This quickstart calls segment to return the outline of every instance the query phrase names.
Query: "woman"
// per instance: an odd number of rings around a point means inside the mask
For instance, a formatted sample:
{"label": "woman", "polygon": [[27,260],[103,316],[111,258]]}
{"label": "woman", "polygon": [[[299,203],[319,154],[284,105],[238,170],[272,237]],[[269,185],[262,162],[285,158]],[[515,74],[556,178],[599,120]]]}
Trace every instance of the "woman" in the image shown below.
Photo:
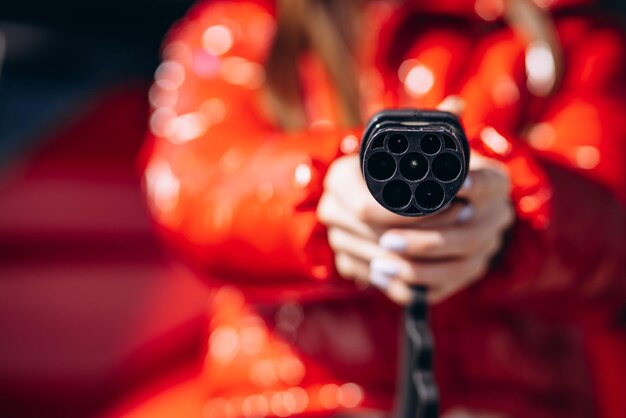
{"label": "woman", "polygon": [[[618,417],[623,407],[626,337],[624,328],[625,220],[622,203],[626,197],[624,98],[625,42],[620,34],[589,17],[593,11],[584,0],[477,0],[403,1],[260,0],[235,2],[215,1],[199,4],[171,31],[150,97],[154,110],[150,122],[152,135],[146,147],[146,189],[151,210],[164,239],[216,288],[210,304],[208,346],[202,372],[125,411],[132,416],[235,417],[307,415],[383,415],[391,410],[395,391],[400,309],[412,284],[427,285],[432,304],[432,326],[437,344],[435,364],[444,415],[483,417]],[[404,219],[384,211],[369,195],[359,172],[356,151],[363,124],[378,109],[393,107],[433,108],[438,106],[460,114],[473,149],[470,174],[459,201],[445,211],[425,219]]]}

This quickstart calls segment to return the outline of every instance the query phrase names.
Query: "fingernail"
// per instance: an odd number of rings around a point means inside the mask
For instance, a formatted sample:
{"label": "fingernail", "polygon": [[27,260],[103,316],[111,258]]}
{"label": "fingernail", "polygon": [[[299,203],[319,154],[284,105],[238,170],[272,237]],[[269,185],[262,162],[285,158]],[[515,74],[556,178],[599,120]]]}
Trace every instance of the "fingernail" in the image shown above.
{"label": "fingernail", "polygon": [[386,259],[382,258],[373,259],[370,265],[371,270],[377,273],[380,273],[389,276],[393,276],[399,273],[400,268],[397,263],[391,260]]}
{"label": "fingernail", "polygon": [[406,250],[407,246],[407,241],[405,237],[401,235],[395,234],[385,234],[380,238],[379,245],[388,250],[396,252],[402,252]]}
{"label": "fingernail", "polygon": [[474,206],[470,204],[467,204],[459,211],[457,219],[459,223],[465,223],[471,219],[474,215],[475,214],[475,210]]}
{"label": "fingernail", "polygon": [[462,190],[466,191],[470,189],[472,185],[472,181],[469,175],[468,175],[464,181],[462,186]]}
{"label": "fingernail", "polygon": [[370,274],[369,279],[370,283],[380,289],[385,290],[389,287],[390,279],[390,277],[384,274],[374,271],[373,270]]}

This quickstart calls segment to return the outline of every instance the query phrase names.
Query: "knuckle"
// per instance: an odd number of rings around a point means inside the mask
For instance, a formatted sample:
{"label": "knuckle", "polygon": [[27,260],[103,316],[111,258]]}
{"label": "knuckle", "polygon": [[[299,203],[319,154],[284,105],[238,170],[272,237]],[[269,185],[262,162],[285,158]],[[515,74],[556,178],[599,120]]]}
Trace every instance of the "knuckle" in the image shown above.
{"label": "knuckle", "polygon": [[390,300],[398,305],[403,306],[407,304],[408,304],[408,302],[404,302],[403,299],[392,292],[387,291],[385,293]]}
{"label": "knuckle", "polygon": [[401,282],[397,282],[393,281],[386,293],[391,300],[400,305],[406,305],[411,302],[412,297],[412,293],[409,287],[405,284]]}
{"label": "knuckle", "polygon": [[335,181],[336,173],[338,170],[337,166],[338,162],[336,161],[330,165],[325,176],[324,181],[324,188],[327,189],[332,189],[333,184]]}
{"label": "knuckle", "polygon": [[398,273],[398,278],[405,282],[412,284],[416,284],[420,282],[420,278],[421,270],[418,264],[413,262],[406,262],[401,265],[399,275]]}
{"label": "knuckle", "polygon": [[330,164],[326,173],[324,180],[324,187],[327,189],[331,189],[341,183],[346,177],[346,171],[350,169],[349,165],[350,161],[347,157],[340,157]]}
{"label": "knuckle", "polygon": [[344,253],[341,253],[335,256],[335,265],[337,269],[342,275],[346,275],[350,273],[351,273],[352,267],[352,263],[349,257]]}
{"label": "knuckle", "polygon": [[333,228],[329,229],[327,234],[329,243],[334,249],[342,247],[341,246],[341,242],[342,244],[343,238],[342,233],[336,228]]}
{"label": "knuckle", "polygon": [[371,205],[366,199],[362,199],[357,203],[356,207],[355,212],[356,217],[361,221],[365,222],[369,221],[370,217],[371,217],[372,209]]}
{"label": "knuckle", "polygon": [[329,207],[329,199],[325,193],[321,198],[316,209],[316,215],[319,221],[320,220],[324,224],[328,223],[329,219],[330,212]]}
{"label": "knuckle", "polygon": [[414,250],[417,255],[422,254],[431,255],[438,252],[442,247],[446,247],[449,243],[449,236],[445,236],[440,232],[435,232],[435,233],[426,235],[424,236],[418,233],[412,234],[411,233],[412,237],[410,237],[410,243],[412,240]]}

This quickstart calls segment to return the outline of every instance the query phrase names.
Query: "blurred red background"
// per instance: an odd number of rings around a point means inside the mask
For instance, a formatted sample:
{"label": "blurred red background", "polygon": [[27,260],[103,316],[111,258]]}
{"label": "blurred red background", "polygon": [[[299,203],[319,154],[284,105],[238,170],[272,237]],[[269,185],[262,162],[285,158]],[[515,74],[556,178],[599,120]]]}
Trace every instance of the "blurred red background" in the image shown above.
{"label": "blurred red background", "polygon": [[[112,401],[120,394],[151,379],[155,374],[192,367],[202,350],[207,289],[186,269],[167,260],[154,237],[140,188],[135,159],[144,135],[148,109],[147,90],[158,59],[158,48],[165,29],[189,7],[190,1],[126,2],[116,0],[99,5],[73,0],[57,2],[7,2],[0,13],[1,66],[0,81],[0,416],[89,416]],[[152,11],[148,18],[144,15],[148,3]]]}

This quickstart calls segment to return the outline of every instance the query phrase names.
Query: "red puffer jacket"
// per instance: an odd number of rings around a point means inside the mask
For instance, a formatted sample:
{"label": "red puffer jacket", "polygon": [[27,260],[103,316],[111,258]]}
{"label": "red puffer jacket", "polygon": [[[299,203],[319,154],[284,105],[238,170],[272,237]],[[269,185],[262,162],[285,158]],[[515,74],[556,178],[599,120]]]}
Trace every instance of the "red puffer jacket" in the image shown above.
{"label": "red puffer jacket", "polygon": [[[550,2],[564,55],[565,73],[553,95],[541,99],[528,90],[526,71],[541,71],[542,61],[531,58],[523,41],[479,0],[441,0],[437,2],[367,2],[363,35],[357,59],[365,117],[384,107],[432,108],[449,94],[458,94],[467,102],[463,121],[474,149],[505,162],[511,170],[517,219],[504,253],[482,281],[433,308],[432,323],[437,344],[436,367],[444,411],[459,406],[517,417],[624,417],[626,377],[626,215],[626,125],[622,119],[626,108],[626,44],[621,34],[591,18],[581,1]],[[198,5],[171,31],[150,97],[154,110],[150,122],[152,133],[145,148],[145,183],[150,209],[166,242],[195,265],[215,291],[211,306],[206,360],[201,375],[163,391],[133,409],[132,416],[167,416],[246,417],[309,414],[331,415],[339,409],[390,409],[395,389],[400,311],[373,289],[359,289],[335,273],[332,252],[314,213],[327,166],[341,154],[356,152],[360,131],[341,129],[329,79],[316,56],[304,56],[299,63],[310,128],[288,134],[272,124],[260,105],[265,61],[275,28],[275,6],[265,1],[214,1]]]}

